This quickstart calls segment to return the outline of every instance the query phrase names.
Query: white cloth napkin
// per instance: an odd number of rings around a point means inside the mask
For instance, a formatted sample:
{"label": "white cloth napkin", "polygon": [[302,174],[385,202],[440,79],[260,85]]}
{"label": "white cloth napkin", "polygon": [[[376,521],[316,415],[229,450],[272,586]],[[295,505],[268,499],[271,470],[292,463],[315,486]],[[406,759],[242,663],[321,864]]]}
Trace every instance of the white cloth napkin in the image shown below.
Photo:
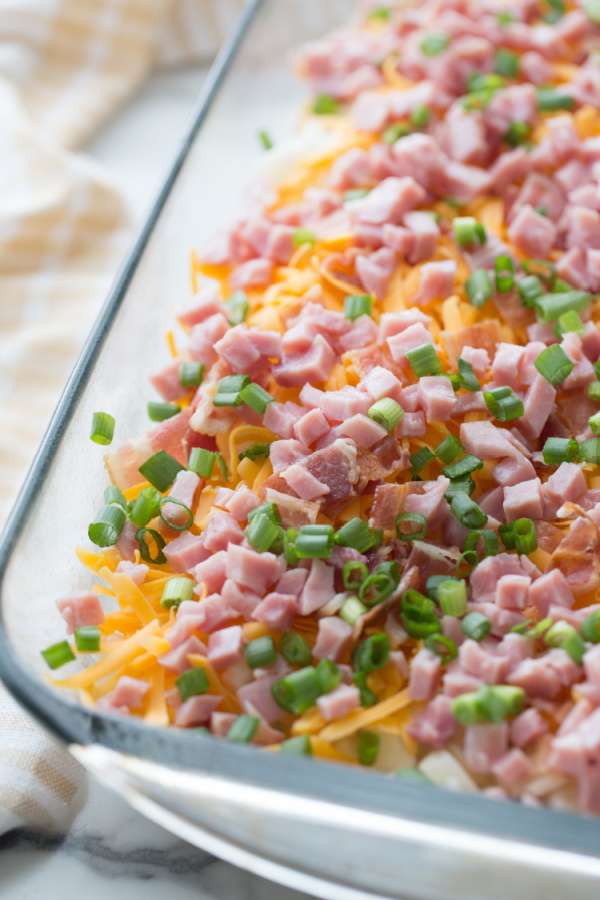
{"label": "white cloth napkin", "polygon": [[[8,511],[63,384],[124,252],[131,227],[126,206],[106,174],[76,149],[125,101],[157,65],[171,65],[212,56],[243,6],[243,0],[2,0],[0,15],[0,398],[3,426],[0,430],[0,525]],[[85,793],[83,772],[71,757],[37,728],[0,686],[0,833],[21,824],[48,830],[64,830]]]}

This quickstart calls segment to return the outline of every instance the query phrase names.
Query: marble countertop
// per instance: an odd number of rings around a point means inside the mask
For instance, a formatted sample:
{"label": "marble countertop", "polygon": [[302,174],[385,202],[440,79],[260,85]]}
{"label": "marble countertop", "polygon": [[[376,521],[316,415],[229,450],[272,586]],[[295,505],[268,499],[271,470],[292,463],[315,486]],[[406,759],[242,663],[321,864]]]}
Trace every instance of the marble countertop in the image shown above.
{"label": "marble countertop", "polygon": [[[22,831],[13,832],[0,838],[0,897],[4,900],[37,900],[41,897],[84,897],[88,900],[164,900],[301,900],[305,895],[269,883],[218,860],[176,838],[144,819],[111,793],[97,784],[91,783],[83,806],[68,834],[52,838]],[[157,74],[85,150],[107,170],[124,192],[138,221],[142,221],[190,122],[205,71],[198,68]]]}

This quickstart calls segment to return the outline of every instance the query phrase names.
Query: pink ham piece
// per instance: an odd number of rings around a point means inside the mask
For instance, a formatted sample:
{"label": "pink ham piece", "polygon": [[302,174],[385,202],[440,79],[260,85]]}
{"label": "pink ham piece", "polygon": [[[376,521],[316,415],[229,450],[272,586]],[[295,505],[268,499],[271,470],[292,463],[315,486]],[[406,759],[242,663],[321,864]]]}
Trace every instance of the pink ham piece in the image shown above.
{"label": "pink ham piece", "polygon": [[503,507],[507,522],[511,522],[519,518],[526,517],[534,519],[543,519],[544,509],[541,483],[539,477],[513,485],[504,487],[504,496]]}
{"label": "pink ham piece", "polygon": [[539,437],[548,420],[554,408],[556,397],[556,391],[544,377],[537,372],[526,394],[524,401],[524,414],[519,423],[522,430],[526,437],[533,439]]}
{"label": "pink ham piece", "polygon": [[132,522],[126,521],[117,541],[115,546],[119,553],[123,561],[133,562],[136,557],[136,551],[139,551],[139,545],[136,538],[137,528]]}
{"label": "pink ham piece", "polygon": [[286,527],[297,527],[304,524],[313,524],[316,520],[320,507],[319,503],[306,501],[303,501],[286,493],[282,493],[272,488],[267,488],[265,492],[265,498],[267,502],[273,502],[277,506],[282,520],[282,524]]}
{"label": "pink ham piece", "polygon": [[428,700],[432,698],[437,689],[441,671],[441,658],[425,648],[418,652],[412,660],[408,687],[410,696],[414,700]]}
{"label": "pink ham piece", "polygon": [[164,554],[172,568],[177,572],[181,572],[190,571],[201,562],[205,560],[210,556],[210,552],[205,548],[203,536],[194,535],[190,532],[184,532],[178,537],[168,543],[163,550]]}
{"label": "pink ham piece", "polygon": [[64,597],[57,601],[57,606],[67,625],[67,633],[71,634],[80,627],[101,625],[104,620],[104,612],[99,598],[95,593],[85,592]]}
{"label": "pink ham piece", "polygon": [[223,601],[230,607],[246,619],[250,619],[255,609],[262,599],[256,594],[242,587],[232,580],[227,578],[222,588],[221,593]]}
{"label": "pink ham piece", "polygon": [[[359,386],[360,389],[367,392],[372,400],[376,401],[386,396],[397,397],[401,387],[401,383],[397,377],[391,372],[381,366],[376,366],[361,379]],[[380,336],[380,343],[382,339]]]}
{"label": "pink ham piece", "polygon": [[335,570],[320,559],[312,559],[311,568],[298,602],[298,615],[307,616],[324,606],[335,595],[334,582]]}
{"label": "pink ham piece", "polygon": [[310,446],[329,432],[330,426],[323,412],[316,408],[311,410],[295,420],[292,429],[295,437],[304,446]]}
{"label": "pink ham piece", "polygon": [[508,737],[508,724],[504,722],[499,724],[490,724],[472,725],[465,728],[464,753],[466,763],[469,769],[479,773],[488,773],[492,771],[494,764],[498,762],[507,751]]}
{"label": "pink ham piece", "polygon": [[196,325],[212,316],[223,312],[223,308],[220,300],[220,291],[218,285],[214,282],[207,282],[201,287],[199,292],[188,305],[179,311],[177,317],[180,323],[186,328],[190,328]]}
{"label": "pink ham piece", "polygon": [[243,634],[241,626],[237,625],[224,628],[211,634],[208,641],[208,659],[216,670],[220,671],[229,667],[243,658],[242,645],[243,647]]}
{"label": "pink ham piece", "polygon": [[[430,258],[434,253],[440,234],[440,230],[434,217],[431,213],[424,211],[414,211],[405,215],[404,220],[406,226],[409,230],[404,251],[408,261],[412,264],[416,264]],[[395,250],[389,231],[395,226],[384,226],[383,236],[385,242]]]}
{"label": "pink ham piece", "polygon": [[272,695],[272,684],[277,680],[277,676],[265,676],[241,687],[237,693],[243,709],[250,714],[255,714],[255,710],[269,724],[285,719],[285,713],[277,704]]}
{"label": "pink ham piece", "polygon": [[189,339],[189,351],[193,359],[210,366],[218,359],[214,346],[226,333],[229,327],[226,317],[221,313],[217,313],[193,327]]}
{"label": "pink ham piece", "polygon": [[338,343],[339,349],[344,352],[368,346],[374,344],[377,338],[378,330],[377,326],[371,317],[365,314],[357,318],[352,324],[349,330],[339,338]]}
{"label": "pink ham piece", "polygon": [[490,684],[502,683],[508,672],[510,665],[509,659],[496,655],[494,645],[487,643],[483,645],[469,639],[463,642],[459,650],[459,660],[464,671],[481,681]]}
{"label": "pink ham piece", "polygon": [[427,421],[447,421],[451,416],[457,400],[450,379],[444,376],[432,375],[434,376],[422,376],[418,382],[418,391],[419,403],[423,410]]}
{"label": "pink ham piece", "polygon": [[276,591],[283,594],[290,594],[298,598],[303,588],[308,576],[308,570],[298,568],[296,569],[290,569],[283,573],[276,586]]}
{"label": "pink ham piece", "polygon": [[353,685],[341,684],[331,692],[318,698],[317,702],[317,706],[323,718],[328,721],[340,718],[346,715],[356,709],[360,706],[360,693],[357,687]]}
{"label": "pink ham piece", "polygon": [[483,375],[488,369],[490,365],[490,360],[489,355],[486,349],[481,347],[477,348],[466,345],[462,349],[460,357],[471,365],[476,375]]}
{"label": "pink ham piece", "polygon": [[354,202],[352,206],[352,213],[358,221],[376,224],[394,223],[399,224],[405,213],[422,203],[425,198],[425,192],[413,178],[409,177],[400,178],[390,177],[382,181],[363,198]]}
{"label": "pink ham piece", "polygon": [[[391,313],[384,313],[380,316],[378,343],[383,344],[387,338],[397,334],[403,331],[410,326],[417,323],[421,323],[428,327],[432,321],[431,317],[427,315],[419,309],[415,308]],[[387,369],[381,369],[391,375]],[[377,367],[378,370],[383,367]]]}
{"label": "pink ham piece", "polygon": [[271,629],[283,631],[291,627],[298,610],[298,597],[294,594],[287,594],[276,592],[270,593],[257,605],[252,614],[252,618],[267,625]]}
{"label": "pink ham piece", "polygon": [[274,402],[269,404],[263,418],[264,427],[269,429],[281,438],[291,438],[294,425],[303,414],[303,408],[297,404],[290,402],[280,403]]}
{"label": "pink ham piece", "polygon": [[544,500],[549,504],[552,511],[556,511],[566,501],[577,502],[587,490],[587,482],[579,465],[575,463],[562,462],[543,485]]}
{"label": "pink ham piece", "polygon": [[268,284],[272,280],[273,264],[269,259],[253,259],[244,263],[235,269],[231,278],[231,284],[233,288],[244,288],[261,287]]}
{"label": "pink ham piece", "polygon": [[492,772],[500,782],[513,792],[517,790],[527,782],[531,777],[533,773],[533,767],[531,762],[522,750],[513,748],[496,761],[492,768]]}
{"label": "pink ham piece", "polygon": [[560,606],[571,609],[574,602],[574,597],[568,582],[560,569],[552,569],[535,580],[530,588],[529,601],[538,611],[541,617],[547,616],[550,605]]}
{"label": "pink ham piece", "polygon": [[[246,521],[250,512],[260,504],[260,501],[256,494],[245,485],[241,484],[236,489],[227,499],[224,504],[225,508],[231,513],[236,522],[241,523]],[[234,539],[233,543],[238,543]]]}
{"label": "pink ham piece", "polygon": [[150,686],[147,682],[128,676],[121,676],[118,681],[110,696],[111,705],[118,707],[126,707],[129,709],[139,709],[142,707]]}
{"label": "pink ham piece", "polygon": [[210,717],[210,730],[213,735],[220,737],[227,737],[230,730],[237,717],[235,713],[217,712],[213,712]]}
{"label": "pink ham piece", "polygon": [[264,596],[268,589],[281,576],[281,564],[277,557],[271,553],[258,553],[246,547],[231,545],[227,551],[226,562],[226,574],[228,578],[249,589],[260,596]]}
{"label": "pink ham piece", "polygon": [[526,557],[520,557],[516,555],[507,553],[501,553],[494,556],[486,557],[476,566],[471,575],[470,584],[473,600],[479,603],[493,602],[495,598],[495,591],[498,580],[506,574],[528,575],[532,574],[524,567],[523,560],[529,562]]}
{"label": "pink ham piece", "polygon": [[477,111],[467,112],[460,102],[452,106],[448,112],[445,121],[445,137],[448,153],[454,159],[463,163],[484,163],[488,152],[488,145],[486,137],[483,115]]}
{"label": "pink ham piece", "polygon": [[241,324],[228,330],[224,337],[215,344],[215,349],[220,357],[226,361],[235,372],[247,373],[263,359],[274,358],[279,358],[281,354],[281,339],[277,333],[250,329]]}
{"label": "pink ham piece", "polygon": [[230,555],[224,551],[219,551],[194,567],[193,574],[196,581],[199,585],[204,585],[208,594],[211,594],[220,591],[226,579]]}
{"label": "pink ham piece", "polygon": [[238,617],[237,611],[228,606],[221,596],[215,594],[207,597],[203,600],[198,602],[192,602],[195,609],[189,613],[181,603],[175,624],[170,628],[166,635],[172,646],[176,646],[184,641],[193,633],[198,630],[204,633],[208,634],[228,625]]}
{"label": "pink ham piece", "polygon": [[298,496],[303,500],[311,501],[329,494],[330,490],[328,486],[322,483],[303,466],[299,464],[294,464],[281,471],[281,476]]}
{"label": "pink ham piece", "polygon": [[187,446],[186,442],[190,420],[194,411],[190,407],[163,422],[148,433],[151,447],[153,453],[163,450],[176,458],[179,463],[184,466],[187,464]]}
{"label": "pink ham piece", "polygon": [[320,619],[318,628],[317,639],[313,649],[313,656],[317,659],[330,659],[337,662],[343,655],[350,644],[352,636],[352,627],[342,619],[336,616],[328,616]]}
{"label": "pink ham piece", "polygon": [[384,247],[368,255],[359,255],[356,259],[356,271],[364,289],[379,300],[383,300],[396,264],[396,256],[394,251],[387,247]]}
{"label": "pink ham piece", "polygon": [[209,694],[203,694],[201,695],[193,696],[181,704],[175,715],[174,724],[178,727],[194,727],[203,725],[208,722],[211,716],[221,703],[223,697]]}
{"label": "pink ham piece", "polygon": [[[192,510],[196,492],[200,484],[200,478],[196,473],[186,470],[182,470],[177,473],[175,480],[168,493],[168,496],[179,503],[184,505],[188,510]],[[168,502],[164,504],[162,511],[169,521],[183,526],[187,523],[189,516],[177,503],[170,503]]]}
{"label": "pink ham piece", "polygon": [[597,772],[597,762],[600,755],[600,707],[583,718],[568,734],[560,734],[552,742],[551,760],[554,767],[575,777],[578,783],[578,800],[582,809],[594,813],[600,812],[600,783]]}
{"label": "pink ham piece", "polygon": [[207,652],[207,648],[197,636],[193,635],[182,643],[170,650],[158,659],[159,664],[163,667],[176,674],[181,674],[192,666],[189,660],[189,655],[195,655],[206,656]]}
{"label": "pink ham piece", "polygon": [[529,597],[529,591],[531,584],[531,578],[524,575],[508,574],[499,578],[496,589],[496,602],[499,607],[512,610],[523,610],[527,606]]}
{"label": "pink ham piece", "polygon": [[282,364],[273,367],[273,376],[280,385],[286,387],[300,386],[306,383],[322,383],[328,378],[336,362],[336,356],[334,351],[326,340],[322,336],[317,334],[313,340],[311,348],[304,353],[297,356],[289,356],[285,353]]}
{"label": "pink ham piece", "polygon": [[512,211],[516,212],[521,206],[529,206],[535,209],[540,207],[544,209],[549,219],[554,222],[558,220],[564,210],[565,198],[562,188],[551,179],[535,172],[527,177],[515,201]]}
{"label": "pink ham piece", "polygon": [[492,366],[492,374],[495,385],[508,386],[518,390],[520,386],[518,374],[523,351],[523,347],[513,344],[501,342],[497,346]]}
{"label": "pink ham piece", "polygon": [[349,498],[353,493],[353,489],[358,479],[357,452],[354,443],[345,439],[337,439],[329,446],[310,455],[304,464],[311,474],[321,482],[329,487],[328,502],[340,502]]}
{"label": "pink ham piece", "polygon": [[150,379],[151,384],[165,401],[175,401],[184,395],[186,390],[182,385],[180,379],[181,366],[182,364],[180,360],[176,360],[152,376]]}
{"label": "pink ham piece", "polygon": [[149,572],[149,568],[147,565],[139,563],[133,563],[127,560],[121,560],[117,566],[116,571],[117,573],[127,575],[138,587],[144,582],[146,577]]}
{"label": "pink ham piece", "polygon": [[421,493],[409,493],[404,502],[404,511],[424,516],[429,525],[433,526],[439,517],[442,510],[446,505],[445,494],[449,485],[449,479],[443,476],[439,476],[437,480],[433,482],[424,482],[424,491]]}
{"label": "pink ham piece", "polygon": [[320,409],[328,419],[335,422],[342,422],[354,415],[361,413],[366,414],[371,405],[370,397],[363,391],[353,387],[348,387],[335,391],[321,391],[310,385],[305,385],[300,393],[300,399],[307,406]]}
{"label": "pink ham piece", "polygon": [[512,744],[520,748],[524,748],[548,732],[548,724],[537,709],[531,707],[518,715],[510,724],[510,740]]}
{"label": "pink ham piece", "polygon": [[420,271],[420,280],[419,289],[415,299],[416,303],[425,305],[435,300],[444,299],[453,292],[456,272],[456,263],[452,260],[443,260],[424,264]]}
{"label": "pink ham piece", "polygon": [[524,205],[520,209],[508,229],[508,235],[513,244],[525,255],[537,258],[545,258],[555,243],[557,235],[557,229],[553,222],[545,215],[541,214],[530,206]]}
{"label": "pink ham piece", "polygon": [[439,695],[431,701],[423,712],[414,718],[407,729],[410,735],[418,742],[437,749],[443,748],[453,736],[456,730],[456,721],[452,713],[452,705],[451,698],[443,695]]}
{"label": "pink ham piece", "polygon": [[387,338],[387,344],[394,361],[399,362],[405,360],[407,351],[426,344],[433,344],[433,340],[431,334],[423,324],[419,322],[414,324],[397,334]]}
{"label": "pink ham piece", "polygon": [[387,430],[367,416],[362,414],[358,414],[348,419],[337,428],[338,433],[353,440],[357,446],[364,449],[369,448],[383,439],[387,436]]}
{"label": "pink ham piece", "polygon": [[299,461],[304,459],[307,454],[307,450],[300,442],[293,439],[287,439],[283,440],[275,441],[270,445],[270,459],[273,471],[277,473]]}
{"label": "pink ham piece", "polygon": [[530,154],[523,148],[516,148],[515,150],[501,154],[497,159],[490,170],[491,182],[491,187],[499,193],[503,193],[508,186],[524,178],[531,171],[531,163]]}

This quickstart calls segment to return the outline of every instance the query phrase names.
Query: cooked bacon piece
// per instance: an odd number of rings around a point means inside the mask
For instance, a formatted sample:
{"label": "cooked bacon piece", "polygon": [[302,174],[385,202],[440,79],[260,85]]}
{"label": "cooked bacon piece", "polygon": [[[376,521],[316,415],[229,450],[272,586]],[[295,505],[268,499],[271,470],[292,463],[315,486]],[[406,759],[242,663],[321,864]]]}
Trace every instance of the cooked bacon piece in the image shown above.
{"label": "cooked bacon piece", "polygon": [[335,503],[348,499],[353,493],[353,489],[358,479],[358,473],[356,448],[352,442],[342,439],[337,439],[329,446],[313,453],[305,460],[304,464],[310,473],[320,482],[329,488],[327,502]]}

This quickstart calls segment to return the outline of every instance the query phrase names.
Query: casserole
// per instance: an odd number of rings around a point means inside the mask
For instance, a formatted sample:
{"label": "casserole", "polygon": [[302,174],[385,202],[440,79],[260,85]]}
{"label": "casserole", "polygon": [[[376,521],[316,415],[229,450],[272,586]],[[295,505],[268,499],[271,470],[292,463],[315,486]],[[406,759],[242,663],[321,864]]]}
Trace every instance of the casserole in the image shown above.
{"label": "casserole", "polygon": [[[38,719],[67,743],[82,763],[142,811],[185,838],[258,873],[325,897],[482,897],[529,896],[562,897],[569,890],[582,897],[596,896],[600,879],[600,861],[595,854],[597,823],[576,817],[496,803],[479,797],[462,797],[430,788],[400,783],[362,772],[312,765],[302,760],[263,755],[197,734],[172,733],[88,711],[53,693],[39,676],[39,650],[47,643],[48,599],[80,583],[75,563],[57,567],[54,558],[70,559],[66,551],[100,500],[100,462],[82,453],[90,415],[110,395],[113,410],[134,436],[143,424],[131,411],[131,395],[160,351],[155,340],[172,314],[172,305],[185,288],[183,256],[191,240],[198,244],[232,215],[256,146],[256,130],[263,125],[284,134],[302,89],[281,72],[281,55],[342,20],[345,4],[328,4],[326,17],[316,4],[251,2],[233,38],[214,68],[198,116],[139,240],[78,362],[2,539],[0,562],[3,572],[0,671],[8,686]],[[231,165],[222,166],[222,145],[232,147]]]}

